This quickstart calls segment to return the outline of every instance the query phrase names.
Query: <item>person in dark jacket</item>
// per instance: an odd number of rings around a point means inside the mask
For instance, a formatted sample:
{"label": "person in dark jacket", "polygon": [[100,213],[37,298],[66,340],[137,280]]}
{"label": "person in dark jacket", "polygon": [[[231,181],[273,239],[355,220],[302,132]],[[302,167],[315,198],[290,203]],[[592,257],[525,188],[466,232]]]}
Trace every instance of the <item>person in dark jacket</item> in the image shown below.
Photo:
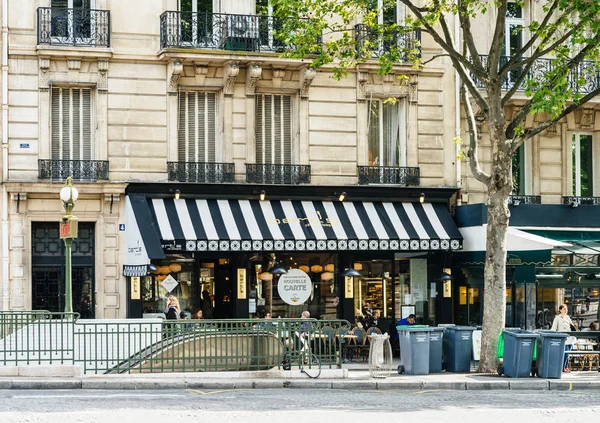
{"label": "person in dark jacket", "polygon": [[175,296],[171,295],[167,297],[167,301],[166,306],[164,311],[166,320],[177,320],[181,312],[179,302]]}

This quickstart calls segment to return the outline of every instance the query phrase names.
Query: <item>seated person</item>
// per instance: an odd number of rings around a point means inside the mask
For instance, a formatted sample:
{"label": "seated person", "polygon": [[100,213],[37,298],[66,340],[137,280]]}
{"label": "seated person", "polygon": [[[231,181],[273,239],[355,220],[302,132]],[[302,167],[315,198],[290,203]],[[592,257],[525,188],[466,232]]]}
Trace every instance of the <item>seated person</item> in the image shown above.
{"label": "seated person", "polygon": [[415,314],[410,314],[409,316],[405,318],[400,320],[397,322],[397,326],[411,326],[416,324],[416,318]]}
{"label": "seated person", "polygon": [[372,327],[377,327],[379,322],[379,319],[381,314],[380,310],[375,310],[373,311],[373,315],[366,318],[364,322],[364,329],[367,330]]}

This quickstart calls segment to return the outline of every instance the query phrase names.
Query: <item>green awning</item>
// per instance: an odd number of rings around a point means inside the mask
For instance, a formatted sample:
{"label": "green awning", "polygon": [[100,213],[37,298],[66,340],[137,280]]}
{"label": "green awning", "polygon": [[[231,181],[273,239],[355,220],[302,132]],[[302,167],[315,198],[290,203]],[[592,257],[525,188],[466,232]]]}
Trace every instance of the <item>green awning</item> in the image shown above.
{"label": "green awning", "polygon": [[600,242],[600,231],[560,230],[542,230],[520,229],[526,232],[536,235],[548,238],[554,240],[567,242],[571,241],[586,242],[584,241]]}

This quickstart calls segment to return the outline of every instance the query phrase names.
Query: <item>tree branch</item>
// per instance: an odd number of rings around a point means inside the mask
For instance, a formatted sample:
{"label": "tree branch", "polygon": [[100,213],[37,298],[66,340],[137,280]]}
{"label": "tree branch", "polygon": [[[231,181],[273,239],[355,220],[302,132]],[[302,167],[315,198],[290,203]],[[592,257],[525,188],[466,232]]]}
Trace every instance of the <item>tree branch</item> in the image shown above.
{"label": "tree branch", "polygon": [[[539,37],[540,39],[541,32],[539,29],[542,29],[547,26],[555,11],[558,6],[559,2],[558,0],[554,0],[544,18],[537,31],[535,31],[531,37],[520,50],[515,53],[514,57],[520,57],[526,54],[530,47],[532,47],[537,41]],[[545,36],[544,39],[550,38],[557,30],[555,30]]]}
{"label": "tree branch", "polygon": [[473,57],[475,65],[481,64],[481,60],[474,41],[472,32],[471,27],[471,23],[470,19],[468,15],[468,7],[465,2],[465,0],[458,0],[458,10],[457,14],[459,18],[461,28],[462,28],[463,39],[465,40],[470,56]]}
{"label": "tree branch", "polygon": [[424,25],[428,32],[440,47],[447,52],[453,64],[453,66],[458,73],[461,79],[482,110],[487,110],[488,106],[487,102],[470,77],[469,72],[475,75],[478,80],[487,80],[487,75],[480,63],[476,66],[471,62],[462,54],[450,44],[446,43],[444,39],[431,25],[427,23],[420,11],[416,8],[411,0],[399,0],[409,8],[420,22]]}
{"label": "tree branch", "polygon": [[[519,145],[523,143],[525,140],[529,139],[548,128],[569,114],[573,112],[584,105],[589,101],[593,99],[600,94],[600,87],[592,91],[583,97],[577,103],[573,103],[564,109],[560,114],[530,130],[526,130]],[[518,148],[518,144],[514,149]]]}
{"label": "tree branch", "polygon": [[493,73],[491,72],[499,68],[499,63],[501,52],[501,47],[504,40],[506,15],[508,0],[502,0],[497,10],[497,14],[496,24],[488,57],[488,72]]}
{"label": "tree branch", "polygon": [[483,79],[486,76],[482,66],[477,67],[465,57],[458,52],[452,45],[447,43],[445,39],[429,24],[426,21],[423,15],[415,5],[414,5],[412,0],[399,0],[410,9],[420,22],[427,30],[437,44],[453,58],[459,62],[466,68],[473,73],[479,78]]}
{"label": "tree branch", "polygon": [[[555,78],[565,74],[570,74],[576,66],[581,63],[589,51],[595,49],[597,44],[600,40],[600,35],[598,35],[592,39],[589,44],[584,47],[574,58],[570,59],[566,66],[564,66],[564,72],[558,75],[554,78],[546,82],[545,87],[552,87],[555,82]],[[506,128],[506,133],[510,139],[511,138],[509,134],[513,133],[518,125],[524,120],[532,106],[535,96],[529,100],[519,111],[517,115]],[[572,106],[578,104],[582,104],[592,99],[588,93],[577,103],[573,102]],[[577,105],[573,110],[574,110],[579,106]],[[563,117],[564,114],[560,113]],[[596,93],[596,90],[592,91]]]}
{"label": "tree branch", "polygon": [[423,65],[425,65],[433,61],[438,58],[445,57],[450,57],[450,55],[446,53],[447,54],[440,54],[434,55],[429,59],[420,63]]}
{"label": "tree branch", "polygon": [[467,155],[469,159],[470,168],[476,180],[483,183],[487,186],[490,181],[490,175],[482,170],[479,163],[478,152],[478,148],[477,129],[475,117],[470,103],[467,94],[465,87],[461,83],[461,89],[460,89],[462,101],[467,118],[467,120],[469,131],[469,147]]}

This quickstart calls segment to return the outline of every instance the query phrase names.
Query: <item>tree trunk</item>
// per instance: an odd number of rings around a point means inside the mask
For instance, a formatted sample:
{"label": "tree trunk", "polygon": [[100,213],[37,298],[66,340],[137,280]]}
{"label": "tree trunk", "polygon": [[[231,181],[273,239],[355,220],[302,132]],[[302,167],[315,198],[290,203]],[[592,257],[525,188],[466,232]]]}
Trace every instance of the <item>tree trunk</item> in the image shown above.
{"label": "tree trunk", "polygon": [[493,148],[492,157],[492,169],[488,186],[488,200],[486,252],[484,275],[484,291],[483,320],[481,350],[481,355],[478,372],[496,372],[498,367],[497,349],[499,336],[505,324],[506,296],[506,259],[507,253],[506,236],[509,222],[510,212],[508,208],[508,197],[512,190],[512,154],[510,150],[510,143],[503,134],[503,122],[489,130]]}
{"label": "tree trunk", "polygon": [[481,352],[481,357],[478,372],[496,372],[498,365],[497,353],[498,337],[505,323],[506,296],[506,235],[508,226],[509,214],[507,203],[507,196],[499,191],[489,195],[488,208],[488,220],[484,277],[484,305]]}

